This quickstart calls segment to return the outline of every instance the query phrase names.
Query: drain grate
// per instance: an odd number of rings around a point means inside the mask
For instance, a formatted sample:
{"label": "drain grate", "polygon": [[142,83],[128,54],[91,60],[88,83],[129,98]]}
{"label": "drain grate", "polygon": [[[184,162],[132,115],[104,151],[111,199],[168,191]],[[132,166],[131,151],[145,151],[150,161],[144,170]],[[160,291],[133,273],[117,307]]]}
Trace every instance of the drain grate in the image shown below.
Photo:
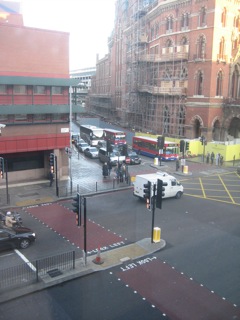
{"label": "drain grate", "polygon": [[53,269],[47,272],[48,273],[51,278],[52,276],[52,278],[63,274],[62,273],[59,269]]}

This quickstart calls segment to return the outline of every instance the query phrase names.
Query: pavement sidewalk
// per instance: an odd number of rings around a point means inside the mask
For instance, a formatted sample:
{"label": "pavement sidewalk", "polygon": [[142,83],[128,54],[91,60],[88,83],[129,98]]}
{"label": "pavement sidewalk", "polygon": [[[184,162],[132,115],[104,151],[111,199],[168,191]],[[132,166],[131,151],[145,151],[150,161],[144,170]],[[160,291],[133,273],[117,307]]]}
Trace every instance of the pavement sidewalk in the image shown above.
{"label": "pavement sidewalk", "polygon": [[[140,259],[148,255],[158,251],[164,248],[166,244],[165,240],[159,238],[159,242],[152,243],[150,238],[145,238],[135,243],[131,244],[118,248],[95,255],[86,258],[81,258],[76,261],[75,265],[75,269],[67,271],[63,271],[63,273],[56,277],[52,278],[48,275],[46,275],[40,279],[40,281],[36,283],[22,287],[7,290],[0,294],[0,303],[1,303],[35,292],[46,289],[52,286],[54,286],[63,282],[72,280],[79,277],[85,276],[94,272],[102,271],[115,266],[124,266],[130,264],[133,260]],[[97,263],[93,262],[97,260]]]}

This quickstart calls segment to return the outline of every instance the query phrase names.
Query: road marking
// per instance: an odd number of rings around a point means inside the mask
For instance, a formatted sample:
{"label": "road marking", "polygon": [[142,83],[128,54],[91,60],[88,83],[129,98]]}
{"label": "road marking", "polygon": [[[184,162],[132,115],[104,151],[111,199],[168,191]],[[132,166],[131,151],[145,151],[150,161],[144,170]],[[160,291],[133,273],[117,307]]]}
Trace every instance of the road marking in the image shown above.
{"label": "road marking", "polygon": [[36,269],[34,265],[18,250],[16,249],[14,250],[25,263],[35,272],[36,272]]}
{"label": "road marking", "polygon": [[219,178],[228,195],[229,195],[230,200],[231,198],[232,203],[236,204],[230,193],[227,188],[225,184],[220,175],[219,174]]}
{"label": "road marking", "polygon": [[202,180],[200,177],[199,180],[201,188],[203,195],[204,198],[206,198],[206,194],[203,186]]}

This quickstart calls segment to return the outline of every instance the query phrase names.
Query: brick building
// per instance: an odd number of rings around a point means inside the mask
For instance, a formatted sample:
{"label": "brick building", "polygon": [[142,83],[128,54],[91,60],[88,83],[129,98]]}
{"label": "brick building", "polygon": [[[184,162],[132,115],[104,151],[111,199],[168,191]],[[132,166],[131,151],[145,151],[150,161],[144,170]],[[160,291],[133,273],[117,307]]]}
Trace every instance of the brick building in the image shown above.
{"label": "brick building", "polygon": [[92,79],[92,89],[89,101],[89,107],[94,113],[111,118],[132,128],[173,137],[194,139],[204,135],[208,141],[226,141],[240,138],[240,0],[116,0],[115,26],[109,41],[109,54],[103,59],[98,61],[96,68],[96,77]]}
{"label": "brick building", "polygon": [[[69,88],[75,85],[76,80],[69,78],[69,33],[24,27],[19,3],[10,1],[0,1],[0,122],[2,126],[0,141],[0,155],[7,165],[9,182],[42,178],[46,178],[49,171],[49,153],[54,153],[57,158],[60,178],[68,175],[68,158],[65,152],[65,147],[70,145],[69,120],[70,109],[69,96]],[[75,103],[72,107],[73,114],[79,109]]]}

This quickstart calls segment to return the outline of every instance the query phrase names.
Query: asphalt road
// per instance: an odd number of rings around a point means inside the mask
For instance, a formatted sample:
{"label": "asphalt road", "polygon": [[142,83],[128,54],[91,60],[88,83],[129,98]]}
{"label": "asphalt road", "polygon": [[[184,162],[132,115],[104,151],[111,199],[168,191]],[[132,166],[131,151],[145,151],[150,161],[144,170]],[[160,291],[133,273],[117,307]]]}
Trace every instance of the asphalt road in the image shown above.
{"label": "asphalt road", "polygon": [[[190,319],[195,305],[199,307],[198,314],[203,315],[203,319],[239,319],[240,315],[240,294],[239,286],[240,280],[239,268],[240,264],[240,258],[238,251],[240,243],[239,218],[239,209],[238,205],[184,195],[180,200],[168,199],[164,200],[162,210],[156,210],[155,225],[161,227],[163,237],[167,243],[165,250],[155,253],[153,261],[144,264],[144,272],[139,269],[138,262],[134,261],[128,265],[112,269],[63,284],[54,288],[37,293],[1,305],[1,315],[10,320],[20,314],[23,319],[28,319],[28,315],[33,312],[38,320],[42,315],[46,319],[92,319],[97,316],[104,319],[169,319]],[[132,196],[131,190],[121,191],[113,194],[88,198],[88,218],[113,233],[121,236],[129,242],[133,242],[146,237],[150,237],[151,227],[151,213],[145,208],[145,204]],[[39,244],[41,249],[46,249],[49,233],[54,233],[50,230],[56,228],[56,220],[48,221],[48,226],[41,225],[38,231],[39,237],[47,235],[36,244],[33,254],[27,250],[26,255],[35,254]],[[55,234],[51,239],[50,250],[54,250],[62,242],[61,235]],[[188,313],[189,318],[185,315],[186,306],[190,307]],[[183,296],[187,301],[182,302]],[[29,216],[30,220],[34,218]]]}

